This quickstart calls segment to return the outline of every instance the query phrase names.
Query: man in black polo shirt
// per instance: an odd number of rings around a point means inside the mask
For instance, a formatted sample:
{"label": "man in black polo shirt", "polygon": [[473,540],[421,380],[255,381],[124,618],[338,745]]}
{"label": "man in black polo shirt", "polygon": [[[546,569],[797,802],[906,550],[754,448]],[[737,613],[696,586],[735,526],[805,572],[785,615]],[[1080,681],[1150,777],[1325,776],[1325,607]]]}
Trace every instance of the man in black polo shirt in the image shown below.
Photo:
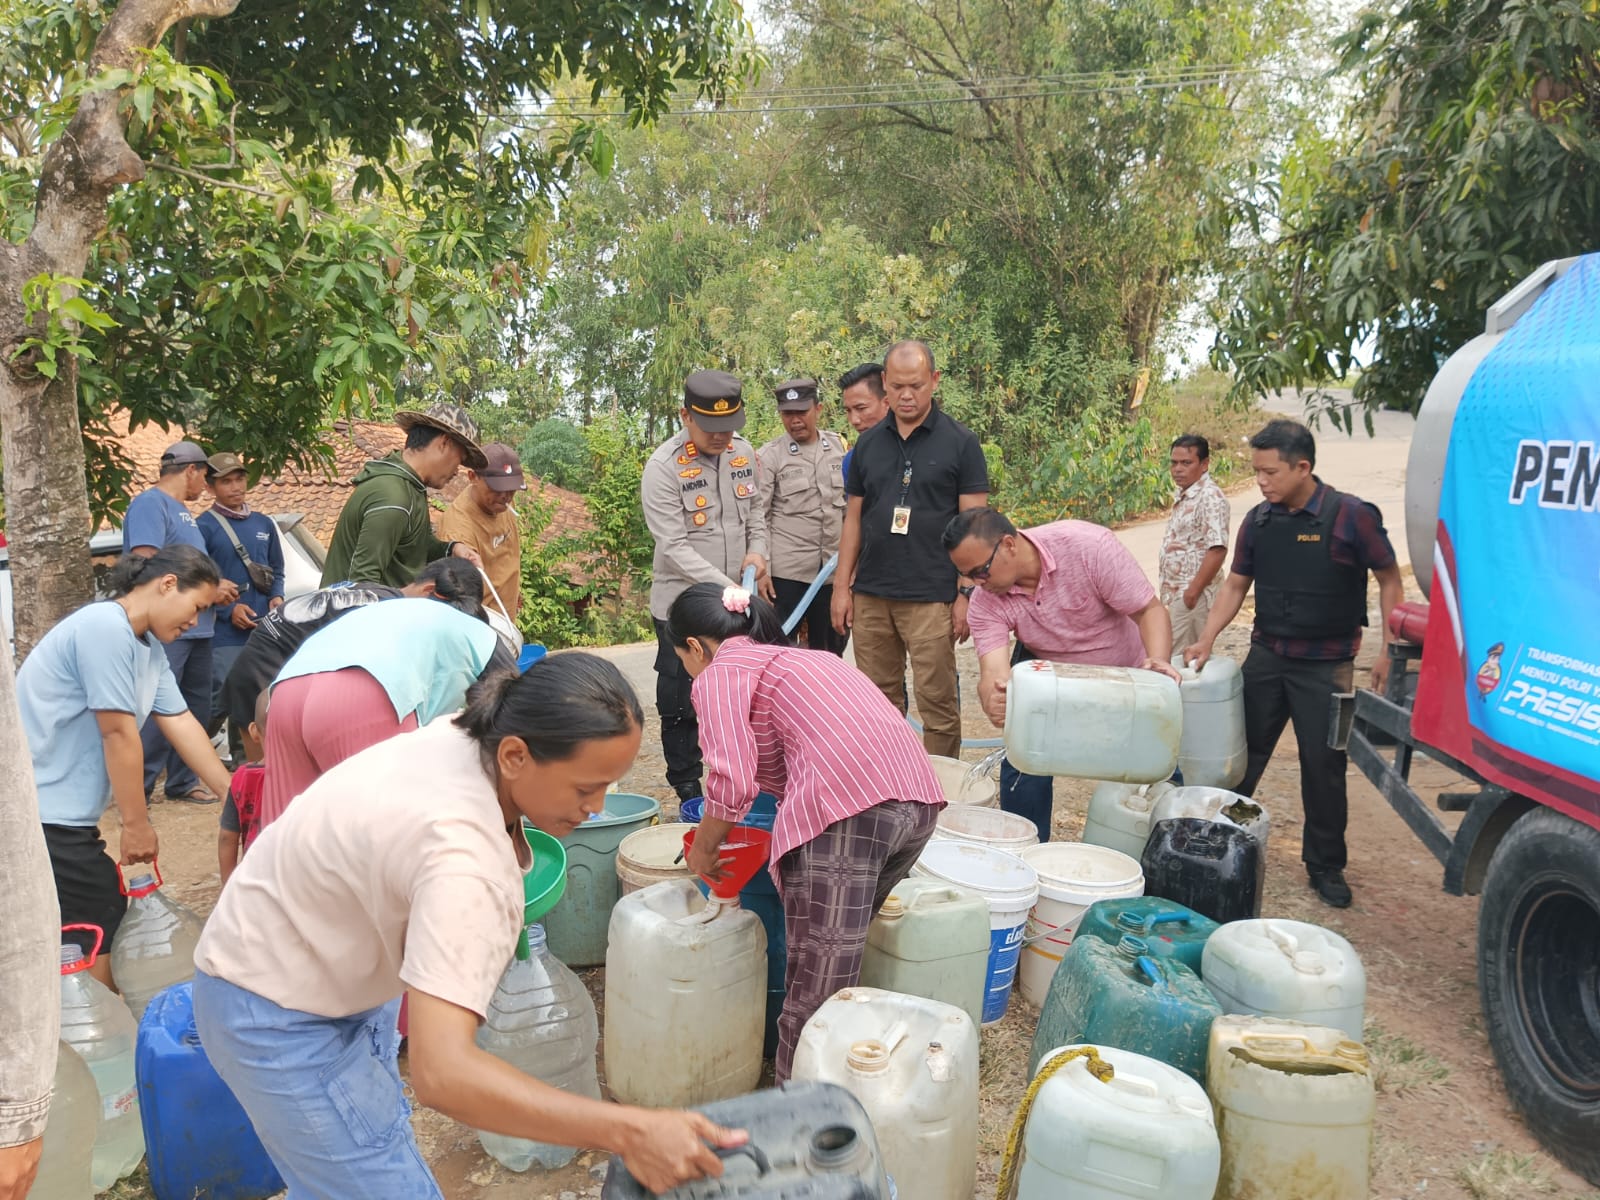
{"label": "man in black polo shirt", "polygon": [[[1182,651],[1197,668],[1209,657],[1215,638],[1238,612],[1253,583],[1257,603],[1250,650],[1242,668],[1248,765],[1238,792],[1252,795],[1286,724],[1292,720],[1298,749],[1304,822],[1302,855],[1311,885],[1326,904],[1342,908],[1351,904],[1351,891],[1345,879],[1347,806],[1346,754],[1328,747],[1331,695],[1353,690],[1353,662],[1367,618],[1367,572],[1378,578],[1383,642],[1388,643],[1388,617],[1404,593],[1395,555],[1376,507],[1353,496],[1341,494],[1314,476],[1315,442],[1310,431],[1296,421],[1274,420],[1251,438],[1254,471],[1264,499],[1239,525],[1232,566],[1198,641]],[[1388,671],[1387,648],[1381,648],[1372,673],[1372,688],[1382,691]]]}
{"label": "man in black polo shirt", "polygon": [[939,377],[930,348],[919,340],[897,343],[885,358],[883,380],[890,407],[890,417],[864,433],[852,453],[846,485],[847,499],[832,606],[835,630],[854,634],[856,664],[896,706],[905,709],[905,663],[909,656],[917,707],[924,724],[924,744],[929,753],[957,757],[961,741],[954,645],[967,636],[966,595],[957,595],[957,574],[941,543],[942,530],[958,511],[986,505],[989,486],[985,461],[977,437],[934,404]]}

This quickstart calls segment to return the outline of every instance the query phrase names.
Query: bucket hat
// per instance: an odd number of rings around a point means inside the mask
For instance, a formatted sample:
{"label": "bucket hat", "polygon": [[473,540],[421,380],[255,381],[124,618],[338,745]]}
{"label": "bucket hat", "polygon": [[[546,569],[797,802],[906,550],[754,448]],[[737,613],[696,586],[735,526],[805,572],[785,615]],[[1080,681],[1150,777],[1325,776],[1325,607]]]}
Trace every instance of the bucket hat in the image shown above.
{"label": "bucket hat", "polygon": [[430,406],[426,411],[400,410],[395,413],[395,422],[403,430],[408,431],[419,425],[438,429],[448,434],[462,446],[464,466],[481,471],[487,466],[487,459],[478,443],[478,429],[476,424],[463,408],[456,404],[440,402]]}

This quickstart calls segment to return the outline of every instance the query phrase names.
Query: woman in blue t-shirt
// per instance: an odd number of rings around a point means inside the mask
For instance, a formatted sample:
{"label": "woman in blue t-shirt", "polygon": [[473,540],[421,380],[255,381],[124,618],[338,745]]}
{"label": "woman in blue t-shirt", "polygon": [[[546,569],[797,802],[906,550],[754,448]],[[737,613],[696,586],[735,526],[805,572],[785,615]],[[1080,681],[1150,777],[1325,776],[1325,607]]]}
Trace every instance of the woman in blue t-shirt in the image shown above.
{"label": "woman in blue t-shirt", "polygon": [[[101,927],[108,948],[126,908],[116,869],[97,828],[102,814],[115,801],[121,821],[119,861],[124,864],[154,862],[159,847],[142,788],[144,761],[140,730],[147,719],[154,721],[183,759],[210,786],[225,793],[229,779],[199,721],[188,711],[167,660],[164,647],[192,626],[215,601],[220,576],[210,557],[190,546],[176,543],[149,556],[125,555],[106,579],[111,599],[85,605],[52,628],[25,660],[17,675],[18,701],[38,792],[40,814],[55,877],[63,924],[87,924]],[[109,984],[109,955],[101,955],[92,970]]]}

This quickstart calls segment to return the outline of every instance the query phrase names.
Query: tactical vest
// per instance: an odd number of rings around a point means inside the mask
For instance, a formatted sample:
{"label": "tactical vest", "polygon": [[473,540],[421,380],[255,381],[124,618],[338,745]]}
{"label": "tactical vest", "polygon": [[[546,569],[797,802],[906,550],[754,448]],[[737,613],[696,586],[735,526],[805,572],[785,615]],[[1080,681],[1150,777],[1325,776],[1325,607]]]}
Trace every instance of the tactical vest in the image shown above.
{"label": "tactical vest", "polygon": [[1305,509],[1292,513],[1273,511],[1270,503],[1262,502],[1251,517],[1255,524],[1253,557],[1256,609],[1255,626],[1262,634],[1277,638],[1318,639],[1348,636],[1367,623],[1367,568],[1339,563],[1332,558],[1333,528],[1345,498],[1330,486],[1316,515]]}

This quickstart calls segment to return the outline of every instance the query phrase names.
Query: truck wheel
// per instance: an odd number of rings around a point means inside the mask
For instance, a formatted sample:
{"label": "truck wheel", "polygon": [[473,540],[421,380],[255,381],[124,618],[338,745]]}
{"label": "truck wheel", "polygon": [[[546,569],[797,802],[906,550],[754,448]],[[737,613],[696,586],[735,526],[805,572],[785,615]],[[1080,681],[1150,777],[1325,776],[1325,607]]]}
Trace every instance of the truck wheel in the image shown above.
{"label": "truck wheel", "polygon": [[1600,1185],[1600,832],[1545,807],[1519,818],[1493,853],[1482,892],[1479,927],[1479,979],[1488,1036],[1511,1098],[1539,1140],[1558,1158],[1593,1184]]}

